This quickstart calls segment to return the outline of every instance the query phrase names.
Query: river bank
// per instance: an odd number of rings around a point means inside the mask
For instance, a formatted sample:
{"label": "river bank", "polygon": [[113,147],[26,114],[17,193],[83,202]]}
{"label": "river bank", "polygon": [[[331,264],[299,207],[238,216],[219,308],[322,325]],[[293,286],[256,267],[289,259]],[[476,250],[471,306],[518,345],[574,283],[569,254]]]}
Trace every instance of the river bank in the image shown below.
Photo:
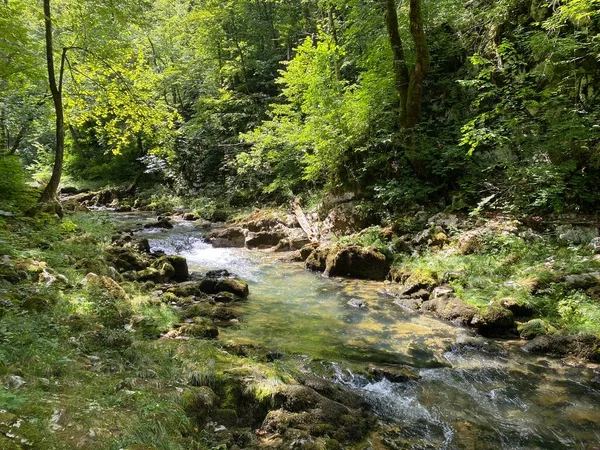
{"label": "river bank", "polygon": [[[525,341],[501,341],[479,338],[467,331],[408,310],[386,291],[405,284],[323,277],[304,269],[304,263],[290,261],[290,254],[234,248],[216,248],[204,242],[206,222],[179,219],[172,221],[173,228],[154,228],[160,221],[146,215],[118,216],[94,213],[70,216],[59,225],[48,218],[44,224],[18,220],[3,223],[5,252],[14,263],[16,257],[39,262],[29,279],[6,285],[17,307],[3,311],[3,350],[8,356],[2,369],[9,399],[3,433],[8,443],[29,447],[40,441],[49,448],[194,448],[211,448],[222,444],[230,448],[334,448],[339,444],[346,448],[462,448],[485,437],[487,448],[526,448],[533,445],[543,448],[568,448],[569,444],[595,442],[588,425],[596,421],[597,366],[572,359],[532,358],[520,349]],[[160,251],[185,257],[192,274],[224,268],[249,282],[250,297],[238,302],[228,296],[189,299],[162,285],[171,270],[155,261],[169,262]],[[129,299],[108,314],[96,305],[88,289],[78,284],[98,261],[105,261],[92,269],[107,277],[114,277]],[[111,255],[111,247],[126,247],[145,238],[154,261],[136,271],[135,282],[118,277],[131,277],[127,270],[110,271],[115,264],[89,255]],[[57,429],[39,437],[31,427],[15,435],[20,419]],[[18,302],[41,289],[50,301],[36,309]],[[64,274],[69,284],[40,285],[40,274],[45,272],[61,281]],[[118,228],[137,229],[132,238],[114,239]],[[49,406],[32,410],[28,403],[35,397]],[[561,425],[561,411],[568,404],[568,420]],[[42,242],[35,234],[43,229],[47,232]],[[17,358],[28,347],[31,357]],[[57,331],[42,332],[50,322]],[[91,405],[87,413],[81,411],[82,402]],[[339,418],[348,415],[359,417],[359,421]],[[98,418],[96,403],[104,414]],[[62,444],[79,438],[78,444]],[[407,363],[412,369],[398,370]]]}

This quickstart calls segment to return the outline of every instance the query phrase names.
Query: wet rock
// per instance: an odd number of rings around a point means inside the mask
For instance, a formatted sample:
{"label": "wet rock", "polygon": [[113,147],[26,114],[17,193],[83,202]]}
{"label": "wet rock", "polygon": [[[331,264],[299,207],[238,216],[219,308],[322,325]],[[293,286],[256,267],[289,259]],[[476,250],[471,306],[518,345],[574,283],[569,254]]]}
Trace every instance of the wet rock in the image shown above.
{"label": "wet rock", "polygon": [[208,271],[205,276],[208,278],[224,278],[232,276],[232,275],[228,270],[224,269],[218,269],[220,270],[216,270]]}
{"label": "wet rock", "polygon": [[333,248],[327,256],[325,272],[330,276],[345,276],[353,278],[375,280],[385,280],[390,268],[385,256],[376,250],[355,245],[344,245]]}
{"label": "wet rock", "polygon": [[160,217],[156,220],[158,221],[148,223],[144,225],[145,230],[146,229],[154,229],[158,228],[161,229],[172,229],[173,225],[169,219],[164,217]]}
{"label": "wet rock", "polygon": [[215,231],[206,235],[206,238],[211,245],[216,248],[241,248],[246,246],[246,234],[245,230],[239,227],[233,227]]}
{"label": "wet rock", "polygon": [[186,213],[181,217],[186,221],[195,221],[201,218],[196,214],[194,213]]}
{"label": "wet rock", "polygon": [[515,328],[514,317],[513,313],[509,310],[497,304],[495,304],[484,308],[471,320],[471,325],[475,327],[481,335],[489,337],[500,337],[504,336]]}
{"label": "wet rock", "polygon": [[223,292],[228,292],[242,298],[248,297],[249,293],[249,288],[247,283],[240,280],[235,279],[231,278],[225,278],[227,279],[222,279],[217,282],[215,288],[215,294]]}
{"label": "wet rock", "polygon": [[563,357],[571,355],[576,357],[594,362],[600,362],[600,338],[593,335],[586,334],[572,335],[563,335],[553,334],[551,335],[539,336],[535,338],[522,347],[523,351],[536,354],[546,354]]}
{"label": "wet rock", "polygon": [[521,338],[529,340],[533,339],[538,336],[542,336],[550,333],[556,330],[545,321],[541,319],[533,319],[529,321],[518,325],[517,329]]}
{"label": "wet rock", "polygon": [[505,350],[500,346],[494,342],[481,336],[474,336],[462,335],[457,338],[455,344],[450,348],[453,350],[475,350],[495,354],[504,354]]}
{"label": "wet rock", "polygon": [[285,238],[285,234],[279,231],[262,231],[254,233],[250,233],[249,232],[245,240],[245,246],[250,249],[264,249],[273,247],[278,245],[281,240]]}
{"label": "wet rock", "polygon": [[240,280],[229,278],[222,279],[206,278],[204,279],[180,283],[168,289],[168,291],[179,297],[200,296],[204,294],[217,294],[223,292],[229,292],[239,297],[246,298],[249,294],[248,284]]}
{"label": "wet rock", "polygon": [[360,299],[352,299],[347,302],[347,304],[350,306],[354,308],[366,308],[367,306],[366,302],[364,300]]}
{"label": "wet rock", "polygon": [[327,264],[327,258],[330,251],[329,247],[320,247],[313,250],[308,257],[305,262],[306,268],[313,271],[324,272],[326,268]]}
{"label": "wet rock", "polygon": [[374,380],[378,381],[384,378],[393,382],[406,382],[420,379],[420,375],[411,367],[402,365],[368,365],[368,372]]}
{"label": "wet rock", "polygon": [[234,294],[230,292],[224,291],[226,292],[221,292],[214,295],[213,300],[218,303],[230,303],[239,300],[239,297],[238,297]]}

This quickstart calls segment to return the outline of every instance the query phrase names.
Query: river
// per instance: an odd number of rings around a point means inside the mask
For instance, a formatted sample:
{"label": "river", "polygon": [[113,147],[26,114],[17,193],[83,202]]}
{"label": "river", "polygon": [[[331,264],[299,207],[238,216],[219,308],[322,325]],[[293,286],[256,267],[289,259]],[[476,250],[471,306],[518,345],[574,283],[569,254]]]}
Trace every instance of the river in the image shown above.
{"label": "river", "polygon": [[[144,230],[152,249],[186,257],[191,271],[200,272],[224,268],[250,284],[251,296],[236,306],[241,321],[221,330],[219,340],[223,342],[254,343],[286,354],[282,363],[297,364],[300,360],[305,367],[359,392],[368,400],[385,426],[380,438],[391,449],[600,449],[600,371],[597,365],[526,354],[520,348],[523,342],[491,341],[489,346],[456,345],[457,341],[469,344],[471,332],[427,316],[405,311],[381,294],[384,283],[326,278],[305,270],[301,264],[284,260],[287,255],[265,251],[213,248],[202,240],[203,230],[190,223],[178,222],[173,230]],[[417,368],[421,377],[418,381],[395,383],[388,381],[371,382],[357,374],[370,363],[405,363]],[[122,213],[117,220],[124,224],[142,222],[146,216]]]}

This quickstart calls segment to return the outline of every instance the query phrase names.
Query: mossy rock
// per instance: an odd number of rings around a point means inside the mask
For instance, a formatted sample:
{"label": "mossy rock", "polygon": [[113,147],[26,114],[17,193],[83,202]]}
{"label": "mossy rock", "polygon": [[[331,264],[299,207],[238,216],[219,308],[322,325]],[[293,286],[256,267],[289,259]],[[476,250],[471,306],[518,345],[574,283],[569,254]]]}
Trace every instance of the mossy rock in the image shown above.
{"label": "mossy rock", "polygon": [[220,321],[228,321],[237,317],[232,310],[225,307],[212,305],[208,303],[198,303],[185,308],[180,315],[183,320],[198,317],[204,317]]}
{"label": "mossy rock", "polygon": [[534,319],[524,323],[519,324],[517,328],[521,338],[529,340],[533,339],[538,336],[542,336],[551,333],[555,331],[555,328],[550,325],[542,319]]}
{"label": "mossy rock", "polygon": [[501,337],[506,335],[515,328],[514,313],[498,304],[494,304],[481,309],[479,314],[473,318],[471,325],[475,327],[480,334],[487,337]]}
{"label": "mossy rock", "polygon": [[600,362],[600,338],[596,336],[588,334],[570,335],[549,334],[542,336],[538,336],[523,346],[523,350],[536,354],[546,354],[563,357],[569,355],[595,362]]}
{"label": "mossy rock", "polygon": [[328,255],[331,250],[327,247],[320,247],[313,250],[310,254],[305,261],[305,265],[307,269],[314,271],[320,272],[324,272],[326,268],[326,264]]}
{"label": "mossy rock", "polygon": [[184,257],[176,255],[170,255],[166,257],[171,266],[173,267],[174,271],[173,275],[170,277],[175,281],[186,281],[189,277],[189,271],[187,261]]}
{"label": "mossy rock", "polygon": [[89,273],[82,281],[81,284],[91,291],[95,291],[116,301],[129,301],[129,297],[128,295],[121,285],[111,278],[104,276],[99,276],[93,273]]}
{"label": "mossy rock", "polygon": [[177,285],[169,289],[168,291],[179,297],[198,296],[203,296],[206,294],[217,294],[221,292],[229,292],[239,297],[243,298],[249,296],[249,289],[248,284],[240,280],[229,278],[220,279],[206,278],[201,280],[184,282]]}
{"label": "mossy rock", "polygon": [[206,319],[196,318],[194,323],[190,323],[182,324],[178,331],[179,335],[190,337],[208,339],[216,339],[219,333],[217,328],[211,321]]}
{"label": "mossy rock", "polygon": [[238,416],[236,410],[227,408],[225,409],[220,409],[214,412],[212,419],[219,424],[223,425],[229,428],[237,426],[238,420]]}
{"label": "mossy rock", "polygon": [[419,268],[412,272],[406,280],[405,283],[407,285],[417,285],[423,288],[428,289],[435,287],[438,283],[438,277],[437,273],[431,270]]}
{"label": "mossy rock", "polygon": [[192,387],[184,393],[182,398],[184,411],[185,411],[187,415],[201,422],[205,421],[209,416],[217,407],[219,403],[219,398],[211,388],[207,386]]}
{"label": "mossy rock", "polygon": [[105,328],[95,333],[90,334],[89,337],[90,341],[93,341],[93,346],[96,347],[118,350],[122,350],[130,347],[133,343],[133,339],[130,333],[124,330],[116,329],[109,329]]}
{"label": "mossy rock", "polygon": [[338,276],[383,281],[389,273],[390,266],[386,259],[385,255],[374,249],[357,245],[344,245],[337,247],[329,252],[326,261],[326,265],[325,272],[330,276]]}

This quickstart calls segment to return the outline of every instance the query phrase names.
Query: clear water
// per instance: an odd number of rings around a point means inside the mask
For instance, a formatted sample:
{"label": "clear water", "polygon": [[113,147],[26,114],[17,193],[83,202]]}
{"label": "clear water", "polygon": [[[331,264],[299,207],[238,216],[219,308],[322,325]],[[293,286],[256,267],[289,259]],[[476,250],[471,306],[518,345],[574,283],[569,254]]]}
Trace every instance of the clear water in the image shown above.
{"label": "clear water", "polygon": [[[364,395],[385,424],[385,430],[373,439],[372,448],[425,449],[600,449],[600,370],[598,366],[529,355],[522,352],[518,343],[500,343],[507,351],[491,355],[474,349],[452,349],[457,337],[468,332],[427,316],[407,313],[377,293],[385,287],[382,283],[324,278],[303,269],[301,264],[283,261],[285,254],[237,249],[215,249],[202,241],[202,231],[187,223],[179,223],[174,230],[144,231],[153,248],[185,256],[192,271],[203,272],[214,269],[226,269],[250,283],[251,296],[237,307],[242,320],[241,324],[221,330],[220,340],[238,343],[254,343],[292,355],[303,355],[308,367],[320,366],[319,373],[326,373],[338,382]],[[356,373],[370,363],[408,363],[418,368],[422,379],[410,383],[371,382]],[[142,219],[135,215],[121,215],[119,219],[125,223]],[[367,307],[356,308],[347,304],[352,299],[362,300]]]}

